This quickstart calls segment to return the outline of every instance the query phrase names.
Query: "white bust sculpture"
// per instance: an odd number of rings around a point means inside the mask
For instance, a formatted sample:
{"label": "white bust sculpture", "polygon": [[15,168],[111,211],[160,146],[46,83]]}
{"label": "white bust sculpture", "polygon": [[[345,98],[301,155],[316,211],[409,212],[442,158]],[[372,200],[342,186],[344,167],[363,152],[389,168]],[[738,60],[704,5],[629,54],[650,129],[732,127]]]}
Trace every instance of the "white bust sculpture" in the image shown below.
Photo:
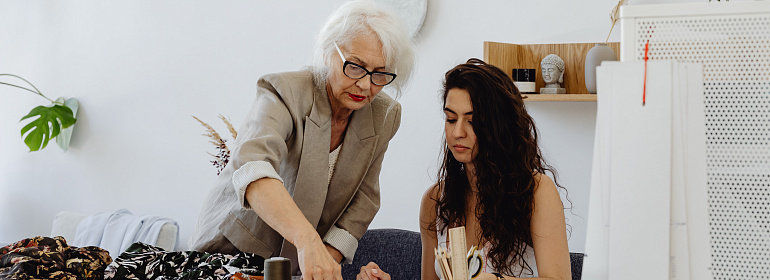
{"label": "white bust sculpture", "polygon": [[567,91],[559,84],[563,83],[563,77],[565,69],[565,65],[563,60],[558,56],[554,54],[550,54],[541,61],[541,71],[543,79],[545,83],[545,87],[541,88],[540,91],[541,94],[563,94]]}

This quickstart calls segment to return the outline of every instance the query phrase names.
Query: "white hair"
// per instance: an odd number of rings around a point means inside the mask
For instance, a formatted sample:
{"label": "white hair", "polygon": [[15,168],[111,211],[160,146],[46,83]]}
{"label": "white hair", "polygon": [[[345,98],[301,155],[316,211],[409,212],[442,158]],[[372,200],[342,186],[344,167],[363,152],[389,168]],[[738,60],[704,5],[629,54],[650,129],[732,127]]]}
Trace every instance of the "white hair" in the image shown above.
{"label": "white hair", "polygon": [[316,81],[320,84],[325,83],[328,73],[332,55],[338,55],[334,46],[335,41],[340,47],[349,47],[354,39],[358,37],[373,34],[380,40],[384,57],[387,67],[397,75],[396,79],[386,87],[394,88],[394,98],[398,99],[411,77],[414,66],[414,55],[413,44],[400,19],[395,13],[371,0],[353,0],[341,6],[331,15],[319,33],[314,47],[313,70]]}

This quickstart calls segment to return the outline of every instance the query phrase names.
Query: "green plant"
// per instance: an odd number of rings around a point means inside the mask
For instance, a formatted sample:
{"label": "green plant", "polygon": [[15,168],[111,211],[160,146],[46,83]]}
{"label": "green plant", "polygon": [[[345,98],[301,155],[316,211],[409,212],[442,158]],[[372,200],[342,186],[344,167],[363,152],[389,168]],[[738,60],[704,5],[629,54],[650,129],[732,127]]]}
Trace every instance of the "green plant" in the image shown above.
{"label": "green plant", "polygon": [[21,118],[20,122],[30,118],[32,120],[21,129],[21,135],[24,139],[25,144],[29,147],[30,151],[37,151],[46,147],[48,143],[51,139],[55,138],[58,145],[65,151],[68,149],[69,142],[73,127],[77,120],[75,117],[79,105],[76,99],[72,98],[68,99],[60,98],[52,100],[41,93],[32,83],[21,77],[11,74],[0,74],[0,78],[7,76],[19,79],[27,83],[31,88],[26,87],[4,82],[0,82],[0,84],[18,88],[34,93],[42,97],[51,102],[51,106],[38,106],[34,108],[25,116]]}

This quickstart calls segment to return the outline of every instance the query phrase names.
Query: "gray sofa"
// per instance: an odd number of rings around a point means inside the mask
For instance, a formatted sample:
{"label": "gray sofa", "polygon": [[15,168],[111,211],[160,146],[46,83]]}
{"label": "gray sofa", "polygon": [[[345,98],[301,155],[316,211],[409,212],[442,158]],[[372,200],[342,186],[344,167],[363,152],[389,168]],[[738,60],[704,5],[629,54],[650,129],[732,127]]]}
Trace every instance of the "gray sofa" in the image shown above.
{"label": "gray sofa", "polygon": [[[370,229],[364,235],[359,242],[359,246],[352,264],[342,266],[342,275],[344,280],[354,280],[359,272],[361,267],[372,261],[378,264],[382,270],[390,273],[392,279],[404,280],[405,279],[420,279],[421,261],[421,243],[420,234],[417,232],[399,229]],[[581,280],[584,253],[570,253],[573,280]]]}

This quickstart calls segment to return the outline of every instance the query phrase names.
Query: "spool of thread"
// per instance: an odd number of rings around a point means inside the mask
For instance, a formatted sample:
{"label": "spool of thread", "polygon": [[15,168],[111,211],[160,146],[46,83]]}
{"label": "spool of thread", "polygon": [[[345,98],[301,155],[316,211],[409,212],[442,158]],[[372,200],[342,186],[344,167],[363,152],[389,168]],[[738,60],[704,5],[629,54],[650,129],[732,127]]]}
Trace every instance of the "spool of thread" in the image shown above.
{"label": "spool of thread", "polygon": [[521,94],[533,94],[537,93],[536,88],[536,69],[512,69],[512,77],[515,85]]}
{"label": "spool of thread", "polygon": [[264,261],[264,280],[291,280],[291,262],[288,258],[280,257],[273,257]]}

